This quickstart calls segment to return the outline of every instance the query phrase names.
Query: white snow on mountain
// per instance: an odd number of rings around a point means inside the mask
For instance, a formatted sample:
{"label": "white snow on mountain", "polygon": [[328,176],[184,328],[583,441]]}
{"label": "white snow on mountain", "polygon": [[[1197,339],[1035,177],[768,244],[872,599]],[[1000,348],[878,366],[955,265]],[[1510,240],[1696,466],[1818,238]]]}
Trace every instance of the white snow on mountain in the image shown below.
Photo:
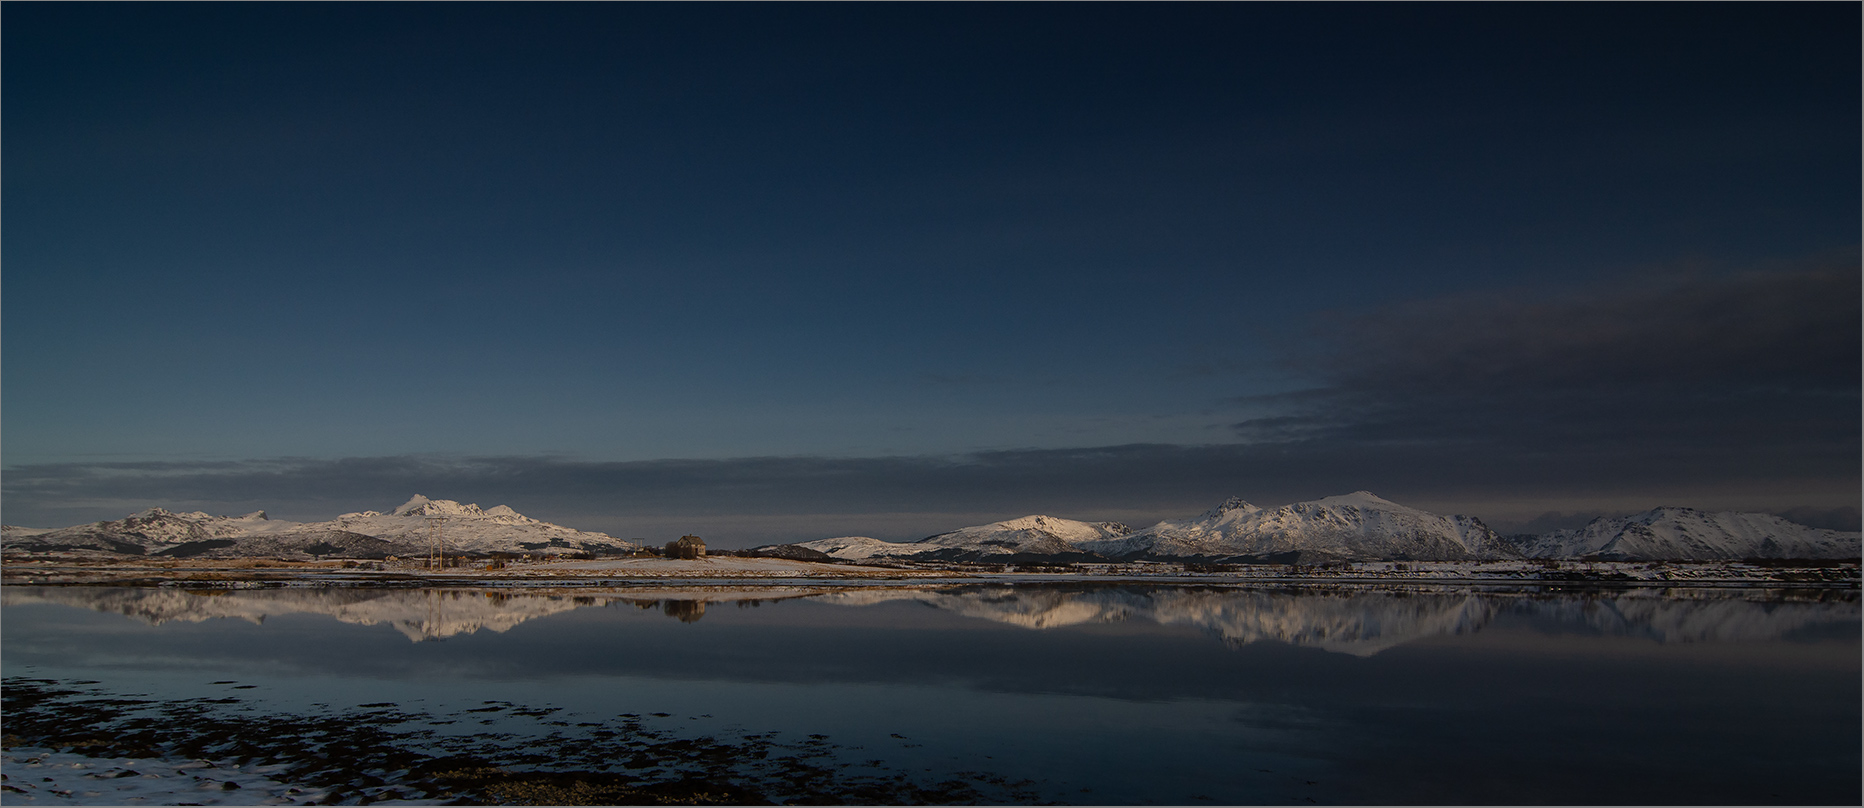
{"label": "white snow on mountain", "polygon": [[1081,548],[1115,558],[1148,557],[1177,558],[1287,560],[1307,563],[1335,560],[1462,560],[1518,557],[1518,552],[1479,520],[1469,516],[1445,516],[1403,506],[1362,491],[1264,510],[1235,497],[1195,519],[1165,521],[1130,536],[1082,543]]}
{"label": "white snow on mountain", "polygon": [[424,546],[432,530],[428,517],[445,517],[439,528],[444,546],[470,552],[521,552],[551,547],[568,549],[617,550],[633,546],[606,534],[577,530],[525,517],[503,504],[484,511],[475,504],[463,504],[450,500],[433,500],[417,495],[387,514],[370,511],[345,514],[332,521],[306,525],[358,533],[382,539]]}
{"label": "white snow on mountain", "polygon": [[1545,558],[1589,557],[1616,560],[1718,560],[1752,558],[1859,558],[1861,533],[1806,527],[1766,513],[1710,512],[1678,507],[1662,507],[1625,517],[1595,519],[1581,529],[1557,531],[1535,537],[1516,538],[1523,552],[1530,557]]}
{"label": "white snow on mountain", "polygon": [[1809,528],[1766,514],[1708,513],[1681,508],[1662,508],[1623,519],[1600,519],[1580,531],[1561,531],[1537,537],[1503,538],[1473,516],[1437,514],[1391,502],[1366,491],[1357,492],[1265,509],[1234,496],[1198,517],[1163,521],[1138,533],[1116,523],[1088,523],[1038,515],[961,529],[914,542],[889,542],[862,536],[825,539],[798,544],[839,559],[985,560],[1024,557],[1186,560],[1304,563],[1385,560],[1450,561],[1580,557],[1691,560],[1755,558],[1858,558],[1860,534]]}
{"label": "white snow on mountain", "polygon": [[[434,528],[429,517],[446,517],[438,528],[444,545],[452,551],[481,552],[525,552],[551,549],[620,550],[633,546],[606,534],[577,530],[529,518],[504,505],[484,510],[475,505],[417,495],[389,513],[370,511],[344,514],[331,521],[301,523],[269,519],[264,510],[234,517],[195,512],[176,513],[156,507],[122,519],[30,534],[12,530],[5,535],[6,546],[27,549],[77,549],[132,554],[155,554],[195,542],[266,538],[317,541],[334,534],[355,534],[414,547],[425,547]],[[277,542],[262,543],[268,550]]]}
{"label": "white snow on mountain", "polygon": [[190,542],[213,540],[243,534],[252,530],[272,527],[261,511],[241,517],[212,516],[204,513],[174,513],[162,508],[152,508],[118,520],[106,521],[23,535],[10,532],[5,535],[6,546],[36,549],[65,549],[137,554],[169,548]]}
{"label": "white snow on mountain", "polygon": [[[1598,519],[1581,529],[1505,539],[1471,516],[1430,514],[1360,491],[1266,510],[1236,497],[1197,517],[1164,521],[1138,532],[1114,522],[1085,522],[1038,515],[963,528],[912,542],[890,542],[861,536],[823,539],[793,545],[843,560],[896,559],[986,561],[1138,559],[1307,563],[1380,560],[1457,561],[1529,557],[1646,560],[1720,560],[1750,558],[1859,558],[1861,534],[1806,527],[1769,514],[1700,511],[1666,507],[1627,517]],[[270,519],[263,510],[233,517],[152,508],[121,519],[50,530],[6,526],[0,540],[8,550],[151,554],[281,557],[308,552],[316,557],[361,552],[368,538],[397,546],[369,545],[371,554],[410,552],[426,546],[440,516],[439,533],[451,552],[623,551],[633,545],[602,533],[578,530],[526,517],[504,504],[490,508],[416,495],[393,510],[346,513],[330,521],[302,523]]]}
{"label": "white snow on mountain", "polygon": [[915,543],[890,542],[868,537],[838,537],[798,543],[797,546],[822,552],[834,558],[846,560],[863,560],[873,558],[901,558],[910,557],[931,548]]}
{"label": "white snow on mountain", "polygon": [[1030,516],[971,527],[932,536],[915,542],[896,543],[865,537],[844,537],[802,542],[798,546],[819,551],[844,560],[879,558],[958,559],[974,560],[1023,555],[1065,557],[1082,554],[1081,546],[1085,543],[1123,535],[1131,531],[1127,526],[1112,522],[1089,523],[1043,515]]}
{"label": "white snow on mountain", "polygon": [[[1089,523],[1041,515],[1031,515],[1026,517],[966,528],[932,536],[914,543],[943,550],[987,556],[1024,554],[1057,555],[1080,552],[1082,544],[1126,535],[1132,531],[1125,525],[1112,522]],[[927,554],[941,554],[939,550],[929,550]]]}

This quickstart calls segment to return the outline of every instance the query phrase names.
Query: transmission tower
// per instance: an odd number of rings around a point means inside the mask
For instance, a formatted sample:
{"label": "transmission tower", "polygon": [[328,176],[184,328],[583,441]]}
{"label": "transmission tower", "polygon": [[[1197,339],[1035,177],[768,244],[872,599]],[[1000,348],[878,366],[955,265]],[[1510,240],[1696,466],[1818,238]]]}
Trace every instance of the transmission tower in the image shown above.
{"label": "transmission tower", "polygon": [[442,526],[446,520],[446,516],[427,516],[426,520],[429,526],[429,539],[428,543],[429,555],[429,569],[438,570],[444,568],[444,551]]}

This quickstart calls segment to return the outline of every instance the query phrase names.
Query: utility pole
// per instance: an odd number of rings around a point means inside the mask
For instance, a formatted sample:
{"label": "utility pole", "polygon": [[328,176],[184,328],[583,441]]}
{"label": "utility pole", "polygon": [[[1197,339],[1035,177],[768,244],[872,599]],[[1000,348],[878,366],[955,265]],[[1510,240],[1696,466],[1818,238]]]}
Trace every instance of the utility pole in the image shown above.
{"label": "utility pole", "polygon": [[429,527],[429,568],[437,570],[444,568],[444,552],[442,526],[446,518],[445,516],[430,516],[425,517]]}

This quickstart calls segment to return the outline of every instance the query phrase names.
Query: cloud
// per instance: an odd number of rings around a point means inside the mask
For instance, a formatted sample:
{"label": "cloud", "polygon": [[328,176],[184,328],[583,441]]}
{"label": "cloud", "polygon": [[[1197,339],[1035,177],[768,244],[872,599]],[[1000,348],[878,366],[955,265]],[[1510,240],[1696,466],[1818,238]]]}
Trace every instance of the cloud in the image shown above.
{"label": "cloud", "polygon": [[1785,270],[1645,279],[1555,296],[1532,293],[1464,295],[1325,317],[1312,340],[1290,349],[1286,365],[1316,385],[1297,394],[1243,400],[1256,415],[1232,426],[1245,441],[1313,446],[1411,446],[1421,458],[1479,452],[1511,465],[1590,457],[1600,464],[1705,464],[1724,471],[1751,465],[1779,475],[1844,473],[1854,477],[1859,448],[1860,286],[1856,258]]}
{"label": "cloud", "polygon": [[1770,385],[1856,391],[1859,379],[1859,267],[1854,259],[1792,270],[1646,279],[1551,297],[1533,292],[1474,294],[1399,305],[1368,313],[1328,317],[1312,355],[1324,375],[1345,386],[1413,390],[1494,386],[1539,389],[1696,382],[1719,385]]}
{"label": "cloud", "polygon": [[714,529],[725,547],[859,533],[898,541],[1031,512],[1136,524],[1192,515],[1234,493],[1268,506],[1365,488],[1417,507],[1479,515],[1501,529],[1532,529],[1666,505],[1772,511],[1822,526],[1857,529],[1859,497],[1860,285],[1856,258],[1766,272],[1640,279],[1563,295],[1467,295],[1328,316],[1308,343],[1289,346],[1287,365],[1309,377],[1308,390],[1228,402],[1251,416],[1232,425],[1235,441],[1205,445],[1146,444],[885,457],[802,456],[606,461],[557,456],[281,458],[251,460],[65,463],[10,467],[2,482],[8,523],[50,527],[114,517],[155,505],[231,513],[263,508],[287,519],[326,519],[344,511],[390,508],[412,494],[504,505],[549,521],[631,537]]}

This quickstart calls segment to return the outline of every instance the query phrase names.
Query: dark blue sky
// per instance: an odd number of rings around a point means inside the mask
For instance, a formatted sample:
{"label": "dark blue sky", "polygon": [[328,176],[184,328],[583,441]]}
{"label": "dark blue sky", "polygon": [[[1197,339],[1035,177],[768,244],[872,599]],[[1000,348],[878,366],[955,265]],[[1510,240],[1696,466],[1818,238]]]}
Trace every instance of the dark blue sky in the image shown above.
{"label": "dark blue sky", "polygon": [[418,490],[625,534],[691,523],[721,536],[920,535],[977,518],[1040,512],[1141,521],[1193,512],[1230,493],[1268,504],[1365,488],[1416,505],[1469,512],[1503,525],[1673,504],[1764,509],[1855,527],[1859,480],[1860,9],[1854,4],[1349,5],[42,4],[7,2],[3,17],[5,520],[51,526],[165,506],[265,507],[304,519],[393,505]]}

